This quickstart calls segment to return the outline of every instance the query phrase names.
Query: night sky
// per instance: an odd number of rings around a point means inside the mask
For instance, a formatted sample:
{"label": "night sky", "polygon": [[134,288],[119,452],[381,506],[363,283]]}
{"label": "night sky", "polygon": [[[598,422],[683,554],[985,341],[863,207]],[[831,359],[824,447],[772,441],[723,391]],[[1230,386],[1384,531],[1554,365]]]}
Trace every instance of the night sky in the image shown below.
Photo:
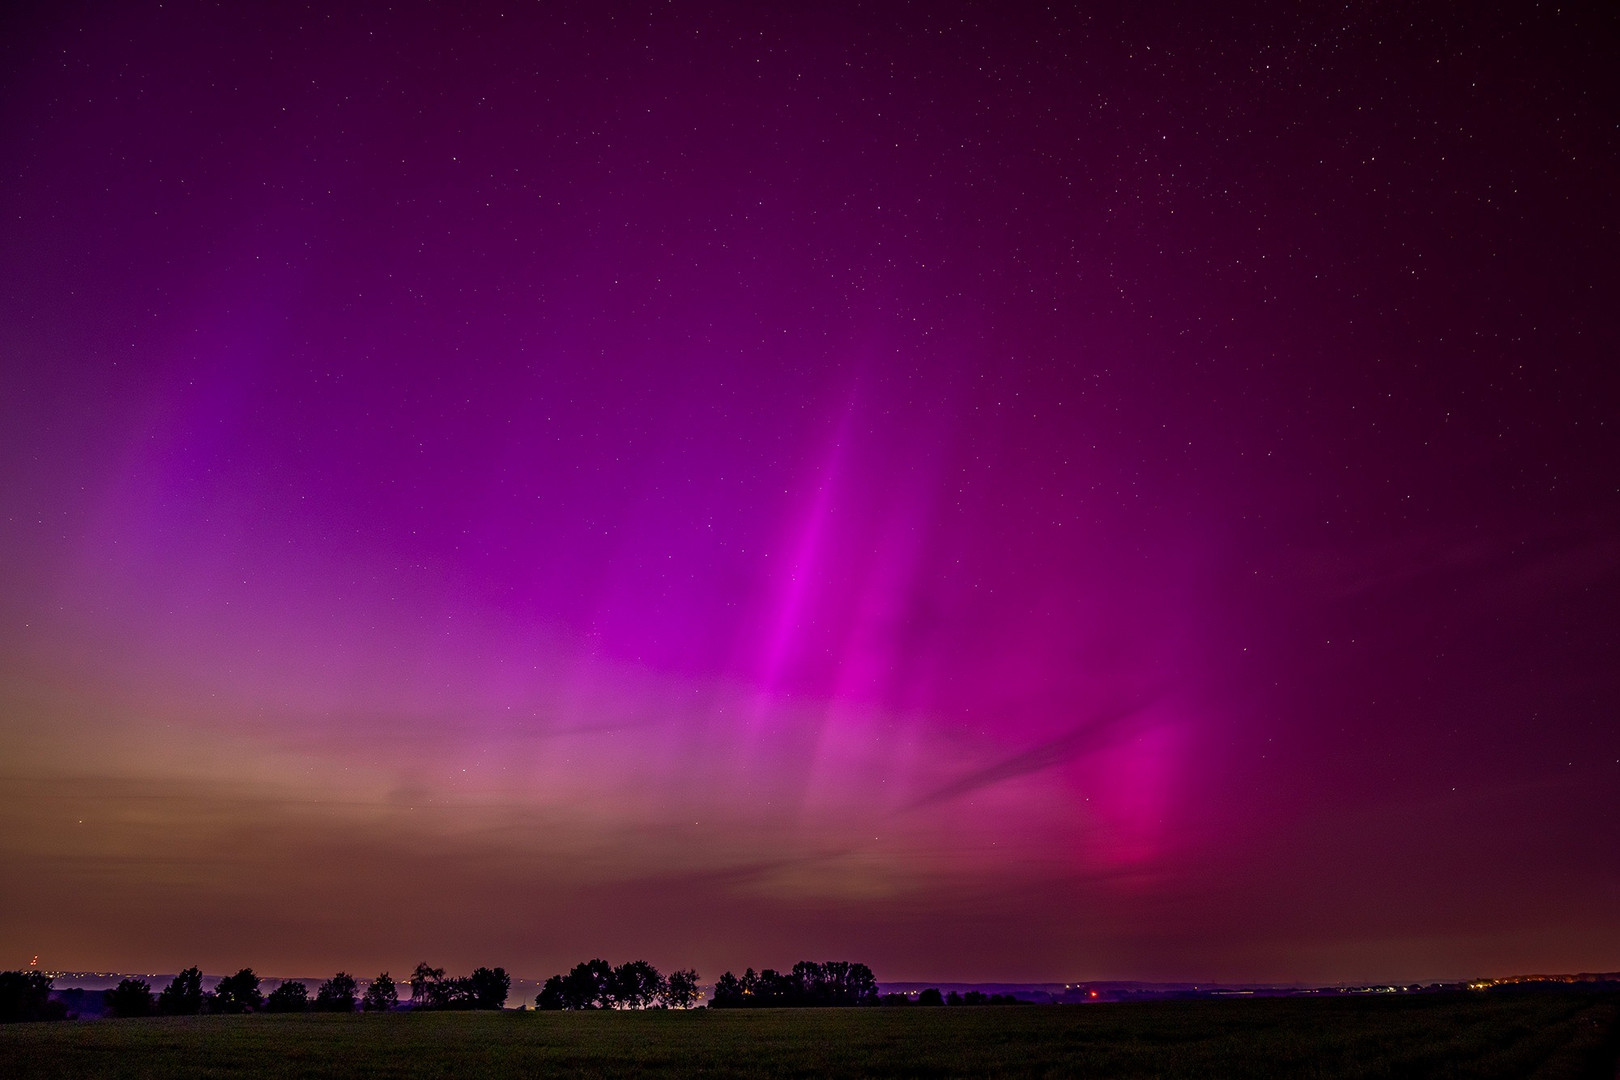
{"label": "night sky", "polygon": [[427,4],[381,7],[124,2],[12,6],[0,31],[0,966],[295,973],[492,965],[539,978],[591,956],[720,971],[840,957],[869,963],[881,979],[1386,981],[1620,968],[1620,241],[1620,17],[1612,4],[813,4]]}

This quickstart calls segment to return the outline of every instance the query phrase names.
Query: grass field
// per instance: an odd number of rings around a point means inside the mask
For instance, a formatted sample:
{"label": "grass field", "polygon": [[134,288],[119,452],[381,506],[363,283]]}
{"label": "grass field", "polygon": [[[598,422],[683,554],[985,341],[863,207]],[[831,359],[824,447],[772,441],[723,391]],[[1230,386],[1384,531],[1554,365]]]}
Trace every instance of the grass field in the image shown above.
{"label": "grass field", "polygon": [[0,1026],[0,1078],[147,1077],[331,1077],[335,1078],[672,1076],[677,1077],[1330,1077],[1613,1078],[1620,1031],[1620,996],[1486,995],[1340,999],[1276,999],[1064,1006],[605,1013],[440,1013],[377,1015],[229,1016],[27,1024]]}

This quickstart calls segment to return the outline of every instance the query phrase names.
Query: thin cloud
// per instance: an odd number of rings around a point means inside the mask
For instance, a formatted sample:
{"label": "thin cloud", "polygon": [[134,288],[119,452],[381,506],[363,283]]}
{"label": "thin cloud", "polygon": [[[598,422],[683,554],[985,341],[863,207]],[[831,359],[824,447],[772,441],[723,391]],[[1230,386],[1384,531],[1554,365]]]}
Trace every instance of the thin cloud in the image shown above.
{"label": "thin cloud", "polygon": [[1144,709],[1143,704],[1132,704],[1100,715],[1080,727],[992,765],[969,773],[934,790],[906,805],[905,809],[912,810],[949,801],[1008,780],[1051,768],[1083,755],[1095,752],[1116,741],[1124,722]]}

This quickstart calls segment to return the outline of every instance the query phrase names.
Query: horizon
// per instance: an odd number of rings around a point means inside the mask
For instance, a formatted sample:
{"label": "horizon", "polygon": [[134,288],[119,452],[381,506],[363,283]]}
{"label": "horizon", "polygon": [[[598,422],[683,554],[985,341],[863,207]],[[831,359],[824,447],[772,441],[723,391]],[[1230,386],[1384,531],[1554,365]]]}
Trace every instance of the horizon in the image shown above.
{"label": "horizon", "polygon": [[1620,676],[1620,397],[1617,393],[1620,149],[1614,13],[1562,9],[1277,11],[1273,6],[818,6],[574,4],[262,11],[174,1],[85,7],[23,3],[0,51],[0,911],[0,950],[76,969],[260,959],[267,970],[389,970],[401,955],[467,970],[562,971],[591,955],[717,974],[769,961],[848,956],[908,983],[945,971],[961,982],[1429,983],[1439,973],[1620,970]]}
{"label": "horizon", "polygon": [[[1387,980],[1357,980],[1328,983],[1294,982],[1247,982],[1212,980],[1184,980],[1150,981],[1122,979],[1097,979],[1044,981],[927,979],[921,980],[876,980],[881,991],[887,987],[908,995],[924,988],[955,989],[1087,989],[1091,988],[1234,989],[1322,989],[1372,987],[1468,987],[1538,981],[1620,981],[1620,971],[1585,971],[1496,974],[1477,973],[1469,977],[1399,981]],[[53,980],[78,977],[109,981],[115,978],[171,979],[180,972],[79,970],[65,971],[27,968],[15,970],[38,970]],[[329,975],[278,975],[261,973],[249,966],[265,990],[285,982],[317,983]],[[507,972],[513,987],[541,987],[551,975],[535,977]],[[217,973],[201,972],[203,981],[223,979],[244,969]],[[376,977],[350,973],[362,989]],[[717,977],[704,979],[699,973],[699,988],[712,989]],[[778,969],[761,968],[757,970],[789,970],[791,964]],[[379,972],[392,977],[392,967]],[[336,968],[333,974],[347,972],[345,968]],[[154,992],[162,988],[155,983],[150,985]],[[56,989],[76,988],[52,986]]]}

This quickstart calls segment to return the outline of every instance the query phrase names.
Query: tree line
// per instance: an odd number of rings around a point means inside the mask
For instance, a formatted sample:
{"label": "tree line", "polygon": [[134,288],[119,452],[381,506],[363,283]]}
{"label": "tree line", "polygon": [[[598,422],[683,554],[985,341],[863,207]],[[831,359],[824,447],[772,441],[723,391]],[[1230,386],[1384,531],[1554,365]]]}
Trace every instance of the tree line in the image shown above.
{"label": "tree line", "polygon": [[357,978],[344,971],[321,983],[312,998],[306,983],[287,979],[266,995],[261,991],[261,980],[250,967],[221,978],[211,992],[203,990],[201,969],[190,967],[176,975],[165,989],[155,995],[145,979],[126,978],[106,994],[107,1011],[120,1018],[159,1015],[237,1014],[253,1012],[286,1013],[312,1011],[326,1012],[387,1011],[398,1005],[396,985],[386,971],[372,980],[362,995]]}
{"label": "tree line", "polygon": [[[540,1010],[588,1010],[664,1008],[685,1009],[698,1005],[703,1000],[696,970],[677,970],[666,977],[645,960],[630,961],[615,967],[599,958],[577,964],[570,972],[549,977],[534,1002]],[[840,961],[821,963],[801,961],[785,974],[769,969],[757,973],[750,967],[741,978],[728,971],[718,980],[709,1006],[713,1008],[768,1007],[863,1006],[879,1004],[877,984],[871,969],[865,964]]]}
{"label": "tree line", "polygon": [[536,1009],[545,1010],[654,1009],[687,1009],[702,1001],[697,972],[691,969],[677,970],[666,977],[645,960],[630,961],[615,967],[598,958],[578,964],[568,973],[554,975],[547,979],[535,1000]]}
{"label": "tree line", "polygon": [[[260,980],[250,967],[221,978],[212,990],[204,991],[202,971],[193,965],[178,974],[157,994],[145,979],[127,977],[103,995],[107,1012],[116,1017],[173,1016],[259,1012],[279,1013],[318,1012],[388,1012],[400,1007],[399,988],[387,971],[370,980],[362,993],[357,978],[343,971],[320,983],[312,997],[306,982],[287,980],[265,995]],[[409,982],[412,1009],[470,1010],[503,1008],[510,989],[510,978],[503,968],[479,968],[465,977],[447,977],[444,969],[423,963],[418,965]],[[0,972],[0,1021],[64,1019],[67,1006],[50,998],[52,979],[38,971]]]}
{"label": "tree line", "polygon": [[[305,982],[286,980],[266,995],[251,967],[221,978],[210,992],[204,990],[201,970],[190,966],[156,994],[143,978],[125,978],[104,996],[107,1011],[118,1017],[211,1013],[386,1012],[401,1007],[401,988],[386,971],[371,979],[362,992],[356,977],[342,971],[320,983],[312,997]],[[747,969],[740,978],[728,970],[718,979],[709,1006],[714,1008],[851,1007],[912,1004],[904,994],[880,995],[873,972],[866,964],[843,961],[800,962],[787,972]],[[613,966],[598,957],[547,979],[533,1004],[540,1010],[687,1009],[701,1005],[704,996],[695,969],[680,969],[666,976],[644,959]],[[418,964],[408,980],[410,1008],[426,1010],[503,1009],[512,983],[504,968],[478,968],[468,976],[452,977],[425,962]],[[51,980],[41,972],[0,972],[0,1020],[60,1019],[67,1013],[64,1004],[49,1000]],[[948,1004],[1012,1004],[1011,996],[951,992]],[[915,1004],[947,1004],[937,988],[922,991]]]}
{"label": "tree line", "polygon": [[841,961],[821,963],[801,961],[785,974],[768,968],[756,974],[750,967],[740,978],[728,971],[717,981],[710,1005],[714,1008],[743,1008],[867,1006],[879,1004],[878,985],[870,968],[866,964]]}
{"label": "tree line", "polygon": [[413,1009],[496,1010],[503,1008],[510,989],[510,978],[503,968],[478,968],[466,977],[446,977],[445,969],[432,967],[424,962],[417,965],[409,981],[412,992],[411,1005]]}

